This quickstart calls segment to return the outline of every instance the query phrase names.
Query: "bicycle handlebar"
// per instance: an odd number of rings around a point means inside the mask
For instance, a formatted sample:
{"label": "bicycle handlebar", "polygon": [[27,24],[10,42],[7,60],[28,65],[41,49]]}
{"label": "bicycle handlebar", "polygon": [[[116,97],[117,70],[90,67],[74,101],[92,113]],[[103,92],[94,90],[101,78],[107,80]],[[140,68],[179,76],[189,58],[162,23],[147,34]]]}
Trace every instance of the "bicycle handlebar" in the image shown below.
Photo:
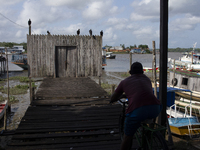
{"label": "bicycle handlebar", "polygon": [[127,99],[123,99],[122,101],[122,99],[118,99],[118,103],[119,102],[123,104],[128,104],[128,100]]}

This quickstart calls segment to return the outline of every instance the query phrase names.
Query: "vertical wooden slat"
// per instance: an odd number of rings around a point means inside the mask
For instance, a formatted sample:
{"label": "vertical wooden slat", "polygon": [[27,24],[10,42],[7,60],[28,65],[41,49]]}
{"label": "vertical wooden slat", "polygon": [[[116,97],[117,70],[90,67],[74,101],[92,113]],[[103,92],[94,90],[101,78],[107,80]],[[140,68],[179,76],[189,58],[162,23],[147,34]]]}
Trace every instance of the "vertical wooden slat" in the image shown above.
{"label": "vertical wooden slat", "polygon": [[[101,54],[102,41],[102,37],[98,36],[93,37],[89,36],[78,36],[44,35],[33,35],[29,36],[28,34],[27,38],[28,58],[28,63],[30,64],[32,76],[54,76],[55,78],[55,46],[61,46],[68,47],[73,46],[75,47],[71,47],[68,53],[70,69],[68,73],[66,72],[69,76],[89,76],[91,75],[100,76],[102,71],[101,70],[102,61]],[[63,65],[62,63],[62,67],[66,67]],[[61,59],[64,60],[64,58]]]}

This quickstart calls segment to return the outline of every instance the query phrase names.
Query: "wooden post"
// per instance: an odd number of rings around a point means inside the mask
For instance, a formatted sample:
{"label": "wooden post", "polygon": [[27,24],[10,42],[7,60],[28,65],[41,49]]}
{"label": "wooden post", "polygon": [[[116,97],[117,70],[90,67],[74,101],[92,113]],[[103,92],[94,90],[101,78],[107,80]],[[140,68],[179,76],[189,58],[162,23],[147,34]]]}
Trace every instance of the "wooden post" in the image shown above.
{"label": "wooden post", "polygon": [[191,63],[192,65],[193,63],[193,49],[191,53],[191,60],[192,58]]}
{"label": "wooden post", "polygon": [[34,96],[35,90],[35,88],[33,86],[31,92],[32,90],[32,102],[35,98],[34,99],[35,94]]}
{"label": "wooden post", "polygon": [[113,94],[115,90],[115,85],[112,85],[111,95],[112,94]]}
{"label": "wooden post", "polygon": [[153,74],[154,88],[154,94],[157,98],[157,86],[156,79],[157,81],[156,72],[156,58],[155,45],[155,41],[152,42],[153,48]]}
{"label": "wooden post", "polygon": [[[28,73],[29,81],[29,85],[30,99],[30,105],[32,101],[32,85],[31,80],[30,69],[30,65],[28,65]],[[29,28],[29,37],[31,34],[31,22],[30,18],[28,22]]]}
{"label": "wooden post", "polygon": [[29,86],[30,98],[30,105],[32,101],[32,87],[31,83],[32,85],[31,81],[31,77],[29,75]]}
{"label": "wooden post", "polygon": [[99,84],[101,87],[101,76],[99,76]]}
{"label": "wooden post", "polygon": [[173,73],[173,81],[172,84],[173,82],[173,86],[174,88],[175,76],[175,71],[176,69],[175,64],[175,60],[174,58],[174,62],[173,66],[174,64]]}
{"label": "wooden post", "polygon": [[7,128],[7,108],[4,113],[4,129],[6,132]]}
{"label": "wooden post", "polygon": [[30,105],[32,101],[32,87],[31,78],[30,69],[30,65],[28,63],[28,70],[29,84],[29,90],[30,94],[29,92],[30,96]]}
{"label": "wooden post", "polygon": [[130,51],[130,69],[131,71],[132,59],[132,53]]}
{"label": "wooden post", "polygon": [[8,64],[8,60],[7,47],[6,49],[6,57],[7,71],[7,87],[8,85],[7,92],[7,97],[8,109],[10,112],[11,108],[10,110],[11,106],[10,108],[9,94],[9,75]]}
{"label": "wooden post", "polygon": [[30,18],[28,22],[29,28],[29,35],[31,35],[31,22]]}
{"label": "wooden post", "polygon": [[168,50],[168,0],[160,0],[160,67],[159,65],[160,71],[160,75],[159,80],[160,78],[159,87],[159,98],[162,104],[163,108],[159,117],[159,124],[165,126],[166,126],[166,113],[167,95],[167,68]]}

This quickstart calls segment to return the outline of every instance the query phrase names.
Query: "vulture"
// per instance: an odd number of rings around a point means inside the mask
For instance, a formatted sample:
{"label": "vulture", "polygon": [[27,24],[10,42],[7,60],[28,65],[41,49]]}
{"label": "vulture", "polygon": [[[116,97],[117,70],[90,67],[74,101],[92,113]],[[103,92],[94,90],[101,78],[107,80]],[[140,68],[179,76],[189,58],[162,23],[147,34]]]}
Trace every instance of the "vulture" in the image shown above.
{"label": "vulture", "polygon": [[29,19],[28,24],[30,27],[31,24],[31,20]]}
{"label": "vulture", "polygon": [[77,35],[81,34],[80,33],[80,29],[77,30]]}
{"label": "vulture", "polygon": [[47,31],[47,34],[50,35],[50,33],[51,32]]}
{"label": "vulture", "polygon": [[89,30],[90,36],[92,36],[92,30],[91,29]]}
{"label": "vulture", "polygon": [[101,30],[100,35],[103,36],[103,30]]}

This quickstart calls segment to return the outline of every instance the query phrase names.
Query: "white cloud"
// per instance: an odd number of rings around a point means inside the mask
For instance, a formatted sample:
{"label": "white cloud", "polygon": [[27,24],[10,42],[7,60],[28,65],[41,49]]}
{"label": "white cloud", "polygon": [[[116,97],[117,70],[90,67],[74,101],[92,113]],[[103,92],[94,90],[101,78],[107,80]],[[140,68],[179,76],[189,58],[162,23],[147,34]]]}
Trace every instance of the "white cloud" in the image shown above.
{"label": "white cloud", "polygon": [[154,16],[150,16],[142,15],[132,12],[134,13],[131,13],[130,19],[134,21],[148,20],[153,19],[156,17]]}
{"label": "white cloud", "polygon": [[57,7],[62,6],[67,7],[71,9],[80,9],[84,8],[87,4],[91,2],[93,0],[44,0],[45,4],[51,6],[55,6]]}
{"label": "white cloud", "polygon": [[130,18],[135,21],[136,19],[136,21],[140,20],[151,21],[159,21],[160,13],[160,1],[158,0],[134,0],[132,4],[131,5],[133,8],[133,12],[131,14]]}
{"label": "white cloud", "polygon": [[140,38],[141,37],[152,35],[153,32],[152,27],[141,27],[140,29],[133,31],[133,34]]}
{"label": "white cloud", "polygon": [[118,30],[125,30],[128,26],[127,27],[128,21],[128,19],[124,18],[109,18],[106,23],[108,25],[113,27]]}
{"label": "white cloud", "polygon": [[171,20],[170,26],[170,30],[182,31],[189,30],[194,30],[196,27],[198,23],[199,25],[200,21],[200,17],[193,16],[189,15],[185,16],[187,17],[182,18],[178,18],[172,21]]}
{"label": "white cloud", "polygon": [[24,0],[0,0],[0,4],[3,5],[13,5],[22,1]]}
{"label": "white cloud", "polygon": [[69,19],[72,15],[73,16],[70,12],[68,13],[63,13],[61,9],[54,7],[50,7],[46,6],[43,4],[39,3],[36,1],[26,1],[23,5],[23,11],[22,9],[20,16],[19,14],[19,18],[17,22],[18,24],[22,24],[24,26],[28,26],[27,22],[29,18],[30,20],[31,18],[33,24],[35,28],[39,27],[43,27],[46,26],[51,23],[54,23],[59,20],[65,19],[68,17]]}
{"label": "white cloud", "polygon": [[118,37],[117,34],[112,33],[115,31],[111,28],[109,28],[105,30],[104,35],[104,40],[107,42],[113,41],[117,40]]}
{"label": "white cloud", "polygon": [[118,7],[116,6],[112,6],[112,2],[114,1],[111,0],[104,0],[100,1],[95,1],[87,5],[89,6],[84,10],[82,14],[84,18],[90,20],[94,20],[92,21],[98,20],[104,17],[117,13]]}

